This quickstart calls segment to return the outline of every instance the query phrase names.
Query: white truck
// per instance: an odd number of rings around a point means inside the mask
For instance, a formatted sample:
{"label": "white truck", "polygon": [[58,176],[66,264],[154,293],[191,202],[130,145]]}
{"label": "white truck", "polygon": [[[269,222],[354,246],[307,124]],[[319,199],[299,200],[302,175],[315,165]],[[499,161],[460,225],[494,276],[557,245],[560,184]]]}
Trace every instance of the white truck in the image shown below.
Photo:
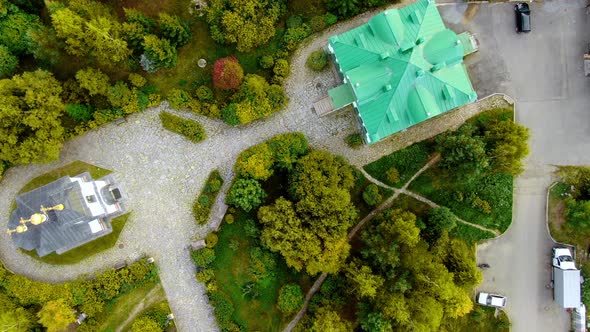
{"label": "white truck", "polygon": [[563,247],[553,247],[552,272],[552,281],[554,293],[554,299],[558,304],[564,308],[579,308],[581,305],[581,284],[582,280],[580,272],[576,267],[570,249]]}

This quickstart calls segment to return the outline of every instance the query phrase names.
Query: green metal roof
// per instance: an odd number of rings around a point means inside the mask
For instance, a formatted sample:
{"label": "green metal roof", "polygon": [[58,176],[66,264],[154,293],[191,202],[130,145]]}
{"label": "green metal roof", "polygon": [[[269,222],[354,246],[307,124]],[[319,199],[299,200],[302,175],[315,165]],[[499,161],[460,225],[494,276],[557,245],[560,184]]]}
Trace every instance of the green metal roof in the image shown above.
{"label": "green metal roof", "polygon": [[365,24],[336,36],[329,38],[329,51],[334,54],[337,65],[344,78],[344,84],[329,91],[335,108],[345,106],[343,100],[349,103],[348,97],[355,97],[355,106],[365,130],[365,138],[368,143],[373,143],[404,129],[452,109],[475,100],[477,96],[471,84],[465,67],[462,62],[467,50],[463,44],[467,41],[465,35],[458,36],[455,32],[446,28],[433,0],[418,0],[417,2],[399,9],[386,10],[372,18]]}
{"label": "green metal roof", "polygon": [[338,109],[348,105],[355,101],[355,97],[353,92],[348,84],[344,84],[327,91],[332,101],[334,109]]}

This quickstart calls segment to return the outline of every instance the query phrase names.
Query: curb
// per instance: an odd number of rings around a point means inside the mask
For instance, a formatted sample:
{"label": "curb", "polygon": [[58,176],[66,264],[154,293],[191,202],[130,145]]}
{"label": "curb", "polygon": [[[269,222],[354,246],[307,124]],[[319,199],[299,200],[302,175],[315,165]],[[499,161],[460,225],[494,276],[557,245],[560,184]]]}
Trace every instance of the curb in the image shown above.
{"label": "curb", "polygon": [[545,223],[547,230],[548,233],[550,238],[555,244],[572,248],[574,255],[574,260],[576,257],[576,247],[572,245],[565,243],[560,242],[555,240],[555,239],[552,235],[549,226],[549,199],[550,193],[552,188],[560,182],[558,181],[554,181],[548,188],[546,193],[546,197],[545,218],[546,218]]}

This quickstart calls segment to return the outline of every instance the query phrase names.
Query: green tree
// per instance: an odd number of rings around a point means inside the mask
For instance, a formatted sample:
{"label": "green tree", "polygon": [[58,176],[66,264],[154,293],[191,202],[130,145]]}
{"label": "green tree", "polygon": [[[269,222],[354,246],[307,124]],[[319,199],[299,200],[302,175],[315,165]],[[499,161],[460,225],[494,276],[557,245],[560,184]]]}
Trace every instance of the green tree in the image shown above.
{"label": "green tree", "polygon": [[238,51],[243,52],[247,52],[268,42],[275,34],[275,27],[281,15],[285,12],[286,8],[285,4],[283,0],[274,1],[268,0],[213,0],[209,2],[209,7],[206,11],[206,18],[209,24],[212,38],[218,42],[223,43],[231,43],[235,44]]}
{"label": "green tree", "polygon": [[516,176],[523,172],[524,168],[521,160],[528,155],[529,151],[527,142],[530,137],[529,129],[510,120],[492,120],[487,126],[485,133],[485,141],[492,148],[488,148],[492,167],[495,171],[508,173]]}
{"label": "green tree", "polygon": [[93,117],[94,109],[90,106],[83,104],[67,104],[65,107],[65,112],[73,119],[80,122],[90,121]]}
{"label": "green tree", "polygon": [[232,185],[227,196],[227,203],[240,208],[247,212],[260,206],[267,195],[266,194],[259,182],[253,179],[238,178]]}
{"label": "green tree", "polygon": [[215,255],[215,251],[213,249],[209,248],[204,248],[199,250],[193,251],[191,253],[191,257],[195,263],[197,267],[206,267],[213,263],[216,257]]}
{"label": "green tree", "polygon": [[146,316],[144,316],[134,320],[133,324],[131,326],[131,332],[159,332],[164,331],[160,327],[157,322]]}
{"label": "green tree", "polygon": [[47,302],[37,314],[40,323],[45,327],[46,327],[48,332],[54,332],[61,331],[65,330],[67,326],[71,323],[75,321],[74,311],[63,299],[59,299],[53,301]]}
{"label": "green tree", "polygon": [[147,60],[152,62],[155,69],[162,68],[160,67],[169,68],[176,66],[177,60],[177,52],[176,48],[171,45],[169,41],[165,39],[161,39],[154,35],[146,35],[144,37],[143,46],[145,50],[144,54]]}
{"label": "green tree", "polygon": [[372,312],[360,319],[360,324],[363,331],[374,332],[393,332],[393,330],[390,322],[386,319],[383,316],[380,312]]}
{"label": "green tree", "polygon": [[329,11],[333,13],[337,13],[339,17],[348,18],[353,16],[359,13],[360,8],[358,0],[326,0],[326,5]]}
{"label": "green tree", "polygon": [[164,13],[159,13],[159,26],[161,31],[164,38],[170,41],[171,45],[176,47],[180,47],[188,43],[191,36],[189,27],[187,23],[182,21],[179,17],[171,15]]}
{"label": "green tree", "polygon": [[10,52],[8,48],[0,44],[0,78],[11,76],[14,72],[18,64],[18,58]]}
{"label": "green tree", "polygon": [[570,225],[575,227],[586,228],[590,227],[590,200],[579,200],[577,201],[570,197],[567,197],[565,201],[566,208],[565,211],[565,216],[567,221]]}
{"label": "green tree", "polygon": [[60,95],[62,89],[59,82],[48,72],[41,70],[33,72],[26,72],[20,75],[16,75],[11,79],[0,80],[0,124],[0,159],[15,164],[38,162],[47,162],[58,158],[63,139],[63,128],[59,119],[64,111],[64,105],[61,100]]}
{"label": "green tree", "polygon": [[[313,52],[310,55],[306,61],[306,66],[315,71],[319,71],[323,70],[326,66],[328,62],[328,59],[324,51],[320,49]],[[322,20],[323,22],[323,18],[321,18]]]}
{"label": "green tree", "polygon": [[313,324],[311,330],[313,332],[324,332],[328,331],[333,332],[344,332],[353,331],[352,325],[350,322],[343,319],[339,316],[337,312],[331,310],[326,307],[320,307],[315,313],[313,320]]}
{"label": "green tree", "polygon": [[446,169],[449,175],[460,178],[468,178],[479,175],[487,171],[489,164],[489,159],[486,153],[485,144],[481,139],[461,134],[447,133],[437,137],[437,150],[442,154],[442,158],[439,164],[442,168]]}
{"label": "green tree", "polygon": [[303,294],[302,290],[300,286],[296,284],[286,284],[280,289],[278,298],[277,305],[280,311],[285,314],[291,314],[296,312],[302,307],[303,303]]}
{"label": "green tree", "polygon": [[351,201],[349,192],[353,186],[354,180],[351,167],[340,157],[334,156],[326,152],[314,150],[298,160],[290,178],[289,192],[293,202],[280,197],[272,205],[260,207],[258,214],[259,221],[263,224],[261,242],[274,251],[278,251],[286,260],[288,265],[299,271],[304,267],[311,276],[319,272],[333,273],[339,270],[348,255],[349,247],[346,237],[346,233],[356,216],[356,211]]}
{"label": "green tree", "polygon": [[28,35],[28,31],[29,31],[39,28],[41,25],[37,16],[25,13],[12,6],[9,7],[12,8],[8,10],[8,15],[0,19],[0,44],[4,45],[12,54],[19,55],[30,53],[32,46],[32,42]]}
{"label": "green tree", "polygon": [[234,168],[237,177],[251,178],[257,180],[267,180],[273,173],[274,157],[268,145],[263,143],[251,147],[241,152],[236,161]]}
{"label": "green tree", "polygon": [[362,194],[363,199],[367,205],[372,206],[374,206],[378,204],[382,201],[382,197],[379,191],[379,187],[371,182],[364,190]]}
{"label": "green tree", "polygon": [[2,313],[0,313],[0,331],[13,332],[26,332],[32,327],[33,323],[33,318],[30,313],[20,306],[16,308],[10,308],[10,310],[2,310]]}
{"label": "green tree", "polygon": [[451,210],[446,207],[437,207],[429,210],[428,215],[425,221],[426,227],[422,232],[425,236],[427,240],[432,241],[436,240],[440,236],[443,231],[449,231],[456,227],[457,217]]}
{"label": "green tree", "polygon": [[353,260],[346,266],[345,273],[346,278],[350,286],[349,290],[359,299],[364,298],[374,298],[378,290],[384,284],[384,279],[379,275],[374,274],[370,267],[361,263],[359,260]]}
{"label": "green tree", "polygon": [[99,69],[91,68],[92,67],[87,67],[78,71],[75,76],[81,87],[85,88],[88,92],[90,96],[99,95],[107,96],[110,85],[109,82],[109,77],[105,74]]}

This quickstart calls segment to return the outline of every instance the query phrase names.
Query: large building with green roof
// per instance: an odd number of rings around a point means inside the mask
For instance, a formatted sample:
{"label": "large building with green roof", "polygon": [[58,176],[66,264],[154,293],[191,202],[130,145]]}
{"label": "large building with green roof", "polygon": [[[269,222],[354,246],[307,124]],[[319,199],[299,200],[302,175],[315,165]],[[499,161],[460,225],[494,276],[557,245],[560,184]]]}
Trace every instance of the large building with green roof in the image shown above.
{"label": "large building with green roof", "polygon": [[366,143],[370,144],[380,141],[388,136],[462,105],[475,101],[477,97],[463,62],[463,57],[477,49],[474,40],[467,32],[459,35],[446,28],[434,0],[419,0],[403,8],[386,10],[372,18],[366,24],[330,38],[327,48],[333,59],[343,84],[328,91],[333,109],[339,109],[352,104],[358,117],[363,137]]}

